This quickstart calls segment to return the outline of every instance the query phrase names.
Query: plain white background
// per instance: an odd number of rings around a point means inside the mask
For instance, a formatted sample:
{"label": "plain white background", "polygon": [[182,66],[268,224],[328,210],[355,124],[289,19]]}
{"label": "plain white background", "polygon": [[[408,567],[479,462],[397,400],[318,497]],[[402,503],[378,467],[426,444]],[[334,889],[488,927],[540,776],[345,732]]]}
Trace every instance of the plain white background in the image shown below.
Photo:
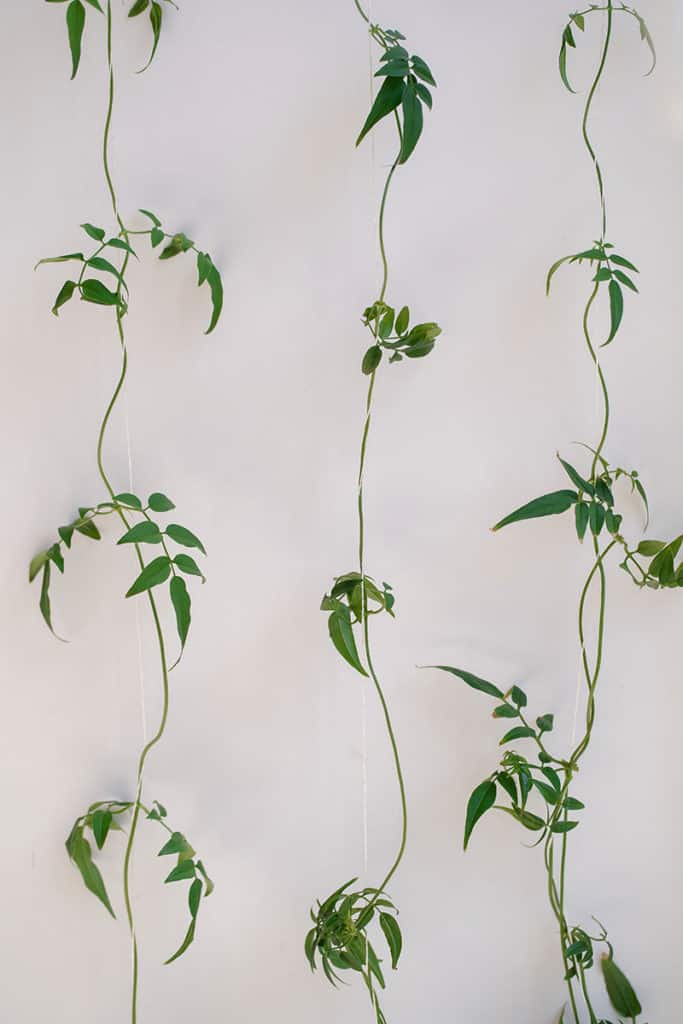
{"label": "plain white background", "polygon": [[[210,310],[189,258],[159,265],[148,252],[131,269],[129,416],[134,489],[166,491],[208,547],[207,585],[194,588],[194,623],[185,661],[172,678],[172,707],[166,740],[150,760],[145,793],[161,800],[203,857],[218,887],[202,911],[196,946],[175,966],[161,967],[187,926],[184,890],[164,886],[159,833],[143,827],[135,856],[134,885],[142,959],[140,1021],[341,1021],[371,1019],[361,986],[338,993],[308,971],[302,949],[309,904],[363,869],[361,683],[330,646],[319,602],[332,577],[356,567],[355,475],[365,388],[358,366],[367,340],[358,316],[377,291],[376,210],[394,143],[389,128],[354,151],[354,139],[368,109],[370,72],[367,33],[351,2],[183,3],[180,14],[169,8],[157,60],[147,75],[135,76],[150,45],[150,27],[115,0],[115,47],[119,76],[111,160],[125,219],[141,227],[137,207],[150,207],[209,250],[223,270],[226,309],[218,331],[203,337]],[[430,1020],[553,1024],[564,998],[540,854],[503,815],[482,822],[466,856],[461,841],[466,797],[497,762],[499,732],[486,698],[416,664],[446,661],[527,690],[535,713],[555,711],[558,745],[571,738],[579,663],[574,615],[590,552],[577,545],[569,516],[490,534],[490,523],[534,495],[566,485],[553,453],[597,437],[596,382],[579,334],[588,270],[567,268],[546,301],[543,275],[553,259],[588,245],[600,229],[594,179],[579,134],[583,98],[565,92],[556,71],[564,3],[374,2],[375,19],[401,28],[438,77],[436,103],[415,156],[397,175],[387,217],[391,300],[445,329],[430,358],[381,369],[367,464],[368,571],[396,588],[398,619],[376,622],[375,649],[401,745],[412,817],[408,853],[391,890],[401,911],[406,953],[383,1001],[391,1024]],[[131,796],[142,729],[136,603],[122,599],[135,571],[131,554],[111,543],[76,543],[53,589],[55,622],[71,643],[59,645],[43,627],[25,566],[79,506],[103,500],[94,460],[97,427],[119,369],[112,315],[74,302],[56,320],[49,310],[63,278],[60,266],[31,271],[37,259],[82,247],[81,221],[112,226],[99,155],[106,97],[104,20],[89,8],[81,72],[70,84],[63,5],[22,2],[3,11],[2,90],[3,478],[3,910],[0,919],[1,1019],[18,1023],[127,1020],[130,951],[120,885],[122,844],[114,839],[100,861],[119,916],[115,923],[84,889],[62,846],[73,819],[97,798]],[[652,1024],[673,1019],[683,996],[677,949],[681,920],[681,594],[638,592],[614,564],[610,569],[607,650],[594,739],[575,790],[588,805],[571,845],[569,912],[576,924],[604,920]],[[625,326],[603,358],[614,405],[609,460],[640,470],[653,504],[652,537],[681,532],[681,183],[683,10],[675,0],[644,0],[661,63],[652,78],[634,20],[620,16],[592,127],[607,179],[610,239],[640,267],[640,296],[627,295]],[[399,807],[389,748],[375,699],[368,693],[369,884],[379,883],[398,843]],[[160,680],[146,605],[138,604],[147,729],[158,721]],[[123,404],[112,423],[105,458],[118,488],[129,488]],[[597,17],[571,60],[584,91],[602,38]],[[628,536],[637,540],[643,517],[626,496]],[[609,1014],[596,976],[596,1005]]]}

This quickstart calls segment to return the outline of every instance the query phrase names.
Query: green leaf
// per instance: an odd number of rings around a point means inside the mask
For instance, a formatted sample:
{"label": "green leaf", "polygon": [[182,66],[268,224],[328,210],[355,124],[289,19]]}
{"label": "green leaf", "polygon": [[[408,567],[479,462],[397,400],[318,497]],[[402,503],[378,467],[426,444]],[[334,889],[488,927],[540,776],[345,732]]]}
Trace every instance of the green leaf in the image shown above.
{"label": "green leaf", "polygon": [[196,917],[193,917],[191,921],[184,939],[181,945],[178,949],[163,965],[167,965],[173,962],[177,959],[184,953],[194,940],[196,928]]}
{"label": "green leaf", "polygon": [[163,18],[163,12],[161,6],[158,2],[152,2],[150,12],[150,21],[153,33],[153,47],[147,64],[142,68],[140,73],[146,70],[151,64],[155,56],[159,43]]}
{"label": "green leaf", "polygon": [[557,803],[559,795],[554,788],[543,782],[537,779],[533,779],[533,784],[535,787],[541,794],[543,798],[548,804],[553,805]]}
{"label": "green leaf", "polygon": [[82,535],[94,540],[98,540],[102,538],[99,530],[93,521],[89,519],[82,519],[74,524],[75,531]]}
{"label": "green leaf", "polygon": [[589,507],[589,523],[592,534],[597,537],[600,533],[604,525],[605,517],[605,510],[602,504],[596,502],[592,502]]}
{"label": "green leaf", "polygon": [[378,92],[370,112],[356,141],[356,147],[376,124],[398,107],[401,102],[404,91],[404,84],[401,79],[389,77],[384,82]]}
{"label": "green leaf", "polygon": [[192,247],[194,243],[183,233],[178,233],[173,236],[168,244],[162,251],[159,256],[159,260],[166,260],[174,257],[181,253],[189,251]]}
{"label": "green leaf", "polygon": [[149,6],[150,0],[135,0],[131,8],[128,13],[129,18],[135,17],[143,13]]}
{"label": "green leaf", "polygon": [[539,517],[561,514],[568,510],[578,499],[577,492],[569,490],[560,490],[542,496],[519,508],[496,524],[493,528],[494,532],[506,526],[516,522]]}
{"label": "green leaf", "polygon": [[464,849],[466,850],[475,825],[486,812],[494,806],[497,792],[496,785],[492,780],[486,780],[476,787],[469,799],[467,807],[464,840]]}
{"label": "green leaf", "polygon": [[142,571],[124,596],[129,597],[139,594],[161,584],[166,581],[171,571],[169,558],[164,555],[156,558],[149,563]]}
{"label": "green leaf", "polygon": [[636,550],[638,554],[648,557],[654,556],[666,546],[666,542],[655,540],[642,540],[639,544]]}
{"label": "green leaf", "polygon": [[115,306],[119,304],[119,298],[118,294],[111,291],[100,281],[94,278],[90,278],[82,281],[80,286],[80,290],[82,299],[88,302],[105,306]]}
{"label": "green leaf", "polygon": [[514,684],[510,691],[510,695],[513,702],[517,707],[525,707],[528,702],[527,696],[523,690]]}
{"label": "green leaf", "polygon": [[630,261],[619,255],[610,254],[609,257],[610,262],[626,269],[630,269],[634,272],[639,273],[638,268],[632,263]]}
{"label": "green leaf", "polygon": [[398,335],[402,335],[406,332],[408,328],[410,315],[408,306],[403,306],[399,312],[395,324],[395,328]]}
{"label": "green leaf", "polygon": [[640,1002],[631,984],[624,974],[614,961],[610,955],[602,955],[601,960],[601,965],[608,996],[614,1008],[619,1014],[630,1018],[634,1018],[643,1012]]}
{"label": "green leaf", "polygon": [[402,936],[400,928],[395,918],[389,914],[385,913],[380,913],[379,918],[380,924],[388,945],[391,957],[392,968],[396,969],[402,948]]}
{"label": "green leaf", "polygon": [[575,506],[575,522],[577,535],[580,541],[583,540],[588,526],[590,513],[589,510],[589,506],[584,502],[578,501]]}
{"label": "green leaf", "polygon": [[39,603],[39,607],[44,620],[53,635],[57,636],[53,628],[51,618],[51,609],[49,593],[50,577],[50,562],[46,561],[43,567],[43,573]]}
{"label": "green leaf", "polygon": [[584,31],[585,25],[584,16],[580,13],[575,13],[570,16],[572,20],[579,30]]}
{"label": "green leaf", "polygon": [[207,280],[210,289],[212,305],[212,315],[210,323],[205,333],[207,335],[213,331],[219,320],[222,312],[223,304],[223,288],[221,276],[218,270],[212,263],[207,276]]}
{"label": "green leaf", "polygon": [[548,272],[546,280],[546,295],[549,294],[552,279],[557,270],[565,263],[575,258],[570,255],[562,258],[553,263]]}
{"label": "green leaf", "polygon": [[52,312],[56,317],[60,308],[71,299],[77,286],[77,282],[72,280],[65,281],[56,298],[52,308]]}
{"label": "green leaf", "polygon": [[134,544],[145,543],[151,543],[156,544],[162,542],[162,535],[156,523],[144,521],[137,524],[127,531],[117,542],[117,544],[134,543]]}
{"label": "green leaf", "polygon": [[503,691],[493,684],[470,673],[460,669],[442,665],[428,666],[429,667],[436,668],[454,675],[459,678],[472,688],[504,701],[504,696]]}
{"label": "green leaf", "polygon": [[204,582],[205,578],[200,568],[192,557],[183,553],[179,553],[173,560],[174,564],[184,573],[201,577]]}
{"label": "green leaf", "polygon": [[104,229],[94,226],[87,222],[80,225],[89,237],[99,242],[103,241],[105,237],[105,233]]}
{"label": "green leaf", "polygon": [[499,745],[503,745],[509,742],[519,739],[534,737],[535,733],[531,727],[525,726],[517,726],[508,731],[499,741]]}
{"label": "green leaf", "polygon": [[40,259],[35,265],[34,270],[39,266],[46,264],[55,264],[75,260],[80,262],[84,262],[85,258],[83,253],[70,253],[58,257],[44,258]]}
{"label": "green leaf", "polygon": [[38,553],[31,561],[29,567],[29,583],[32,582],[43,567],[49,560],[49,553],[47,549]]}
{"label": "green leaf", "polygon": [[623,315],[624,306],[622,289],[617,281],[611,280],[608,287],[610,302],[610,332],[608,337],[601,347],[603,347],[611,342],[614,338],[620,326]]}
{"label": "green leaf", "polygon": [[174,867],[165,880],[165,883],[171,883],[190,879],[195,877],[196,873],[194,863],[190,858],[182,861]]}
{"label": "green leaf", "polygon": [[170,839],[166,843],[159,852],[157,856],[162,856],[178,854],[186,855],[185,859],[193,857],[195,852],[184,836],[178,832],[173,832]]}
{"label": "green leaf", "polygon": [[363,676],[368,675],[360,660],[350,620],[349,614],[339,610],[332,612],[328,620],[328,628],[330,637],[336,649],[345,660]]}
{"label": "green leaf", "polygon": [[85,23],[85,9],[79,0],[72,0],[67,9],[66,16],[69,43],[72,60],[72,69],[71,80],[75,78],[80,64],[81,54],[82,37]]}
{"label": "green leaf", "polygon": [[146,209],[140,208],[139,211],[145,216],[151,220],[155,227],[161,227],[161,222],[155,214],[150,211]]}
{"label": "green leaf", "polygon": [[153,492],[148,499],[148,507],[155,512],[160,513],[172,510],[176,507],[172,501],[164,494],[159,492]]}
{"label": "green leaf", "polygon": [[423,80],[434,87],[438,86],[437,85],[430,68],[422,58],[414,55],[412,58],[413,69],[416,75]]}
{"label": "green leaf", "polygon": [[152,227],[150,234],[150,239],[152,247],[155,248],[165,239],[165,234],[161,228],[157,227]]}
{"label": "green leaf", "polygon": [[507,808],[500,808],[513,817],[517,821],[530,831],[539,831],[545,828],[546,824],[545,820],[530,812],[517,807]]}
{"label": "green leaf", "polygon": [[584,492],[593,497],[595,491],[593,485],[583,478],[573,466],[561,458],[558,452],[557,457],[572,482],[579,490]]}
{"label": "green leaf", "polygon": [[101,850],[105,842],[111,826],[113,818],[111,811],[99,809],[92,815],[92,829],[97,847]]}
{"label": "green leaf", "polygon": [[188,905],[192,917],[196,918],[201,900],[202,892],[202,881],[200,878],[196,878],[191,884],[188,895]]}
{"label": "green leaf", "polygon": [[204,880],[205,886],[204,894],[205,898],[211,895],[215,888],[214,884],[207,874],[205,869],[201,860],[197,860],[196,866],[201,875]]}
{"label": "green leaf", "polygon": [[557,834],[565,834],[577,827],[579,823],[577,821],[561,820],[553,823],[550,827],[551,832]]}
{"label": "green leaf", "polygon": [[536,718],[536,725],[541,733],[553,731],[554,725],[554,715],[549,713]]}
{"label": "green leaf", "polygon": [[566,43],[563,37],[563,42],[562,42],[558,60],[560,74],[562,81],[570,93],[575,93],[568,80],[566,64]]}
{"label": "green leaf", "polygon": [[142,510],[142,503],[139,497],[133,494],[123,492],[114,496],[114,500],[121,505],[130,507],[138,510]]}
{"label": "green leaf", "polygon": [[515,718],[519,717],[519,711],[515,708],[508,704],[503,704],[496,707],[492,713],[493,718]]}
{"label": "green leaf", "polygon": [[428,88],[422,82],[417,82],[415,85],[417,95],[424,103],[431,111],[433,104],[433,98]]}
{"label": "green leaf", "polygon": [[115,915],[109,900],[103,880],[99,870],[92,860],[91,846],[79,830],[70,836],[67,842],[67,847],[70,857],[79,870],[86,888],[98,898],[113,918]]}
{"label": "green leaf", "polygon": [[633,291],[637,293],[638,289],[637,287],[631,278],[620,270],[614,270],[613,275],[616,279]]}
{"label": "green leaf", "polygon": [[87,260],[87,266],[93,269],[113,274],[118,280],[121,280],[121,273],[111,262],[100,256],[94,256]]}
{"label": "green leaf", "polygon": [[567,797],[563,803],[563,807],[569,810],[581,810],[585,808],[585,804],[579,800],[573,797]]}
{"label": "green leaf", "polygon": [[202,543],[196,535],[186,528],[177,524],[169,524],[166,528],[164,533],[177,543],[187,547],[193,547],[198,548],[203,554],[207,554]]}
{"label": "green leaf", "polygon": [[402,103],[403,117],[403,132],[401,149],[399,159],[399,164],[405,164],[413,152],[421,135],[423,127],[423,112],[421,103],[417,95],[414,83],[408,82],[403,91]]}
{"label": "green leaf", "polygon": [[184,649],[191,621],[191,601],[185,581],[182,577],[175,575],[171,578],[170,587],[170,595],[175,613],[177,629],[181,645]]}
{"label": "green leaf", "polygon": [[372,345],[365,353],[362,362],[362,373],[365,375],[370,375],[376,370],[380,363],[383,355],[380,345]]}
{"label": "green leaf", "polygon": [[113,237],[106,242],[106,245],[126,252],[138,258],[135,252],[128,242],[118,237]]}

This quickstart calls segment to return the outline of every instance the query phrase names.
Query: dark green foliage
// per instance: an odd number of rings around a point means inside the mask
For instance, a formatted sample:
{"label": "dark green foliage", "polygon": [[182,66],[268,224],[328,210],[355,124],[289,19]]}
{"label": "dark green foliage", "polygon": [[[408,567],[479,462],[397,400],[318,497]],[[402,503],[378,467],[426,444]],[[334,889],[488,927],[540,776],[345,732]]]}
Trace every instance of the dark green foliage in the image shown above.
{"label": "dark green foliage", "polygon": [[384,349],[390,354],[390,362],[399,362],[405,357],[413,359],[424,357],[432,351],[436,340],[441,333],[441,328],[434,322],[416,324],[409,330],[410,311],[407,306],[401,307],[397,317],[395,310],[383,302],[378,302],[365,309],[362,319],[363,324],[371,331],[374,341],[363,357],[362,372],[367,375],[373,373],[381,361]]}
{"label": "dark green foliage", "polygon": [[326,978],[333,986],[342,981],[339,971],[355,971],[361,976],[368,990],[378,1024],[387,1024],[378,1001],[375,985],[385,989],[385,981],[380,960],[368,936],[368,930],[374,919],[378,921],[389,950],[392,968],[396,969],[402,949],[402,937],[395,906],[383,891],[368,887],[350,893],[346,892],[358,879],[351,879],[310,912],[314,927],[307,934],[304,945],[306,957],[312,970],[316,970],[319,960]]}
{"label": "dark green foliage", "polygon": [[353,630],[353,626],[363,621],[364,613],[369,616],[385,611],[393,617],[395,600],[391,586],[385,582],[381,591],[370,576],[361,577],[359,573],[352,572],[336,578],[329,594],[325,594],[321,603],[321,610],[330,612],[328,623],[330,637],[336,649],[348,663],[364,676],[367,674],[359,655]]}

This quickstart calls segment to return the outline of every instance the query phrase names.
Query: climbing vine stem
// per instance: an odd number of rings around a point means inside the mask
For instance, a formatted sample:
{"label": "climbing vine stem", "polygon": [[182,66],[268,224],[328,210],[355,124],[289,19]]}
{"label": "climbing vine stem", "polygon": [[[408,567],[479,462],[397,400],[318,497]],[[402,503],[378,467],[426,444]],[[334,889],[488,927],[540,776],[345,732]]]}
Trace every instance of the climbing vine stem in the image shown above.
{"label": "climbing vine stem", "polygon": [[[360,974],[368,991],[377,1023],[385,1023],[376,988],[385,988],[384,973],[368,932],[373,921],[379,924],[390,953],[392,968],[397,966],[403,942],[396,909],[386,890],[401,862],[406,847],[408,823],[407,801],[399,750],[385,693],[374,664],[370,631],[371,616],[383,611],[393,617],[395,600],[390,584],[379,585],[366,572],[366,551],[364,493],[367,450],[373,411],[373,401],[379,368],[385,355],[391,363],[423,357],[430,353],[441,331],[436,323],[419,323],[410,328],[410,309],[403,305],[398,311],[387,303],[389,268],[385,238],[385,218],[390,188],[397,168],[410,158],[421,135],[423,124],[423,105],[431,109],[433,97],[428,87],[437,85],[426,62],[403,47],[403,34],[372,24],[358,0],[353,3],[381,51],[376,77],[384,79],[356,143],[389,114],[396,127],[398,151],[385,180],[379,208],[378,243],[383,275],[377,299],[363,311],[362,321],[373,339],[362,360],[361,369],[368,379],[357,486],[358,536],[358,570],[337,577],[320,605],[328,614],[329,635],[339,655],[360,674],[371,679],[380,704],[392,751],[401,804],[401,834],[398,851],[379,886],[348,891],[358,879],[352,879],[311,911],[313,925],[305,939],[305,953],[313,971],[319,959],[327,979],[334,985],[339,980],[339,972],[353,970]],[[358,626],[363,640],[359,654],[353,627]]]}
{"label": "climbing vine stem", "polygon": [[[59,540],[31,559],[29,581],[41,575],[40,610],[48,627],[53,631],[50,596],[51,566],[64,573],[65,554],[77,534],[98,541],[101,537],[98,523],[114,513],[125,531],[116,543],[133,547],[139,570],[125,597],[146,594],[158,649],[162,690],[162,713],[155,734],[143,747],[138,759],[134,800],[124,801],[98,801],[77,819],[66,843],[70,858],[80,872],[85,885],[114,916],[104,882],[92,854],[90,835],[100,851],[112,831],[120,831],[119,816],[130,811],[130,825],[123,858],[123,885],[126,914],[132,943],[131,1023],[137,1024],[139,973],[138,945],[130,883],[134,847],[141,814],[161,824],[171,837],[159,852],[159,856],[175,855],[178,860],[165,882],[188,881],[190,924],[182,942],[167,964],[181,956],[194,940],[200,900],[211,894],[214,885],[184,834],[168,828],[166,808],[156,800],[151,809],[141,803],[146,760],[164,735],[169,713],[169,673],[182,657],[191,624],[191,598],[184,577],[204,578],[201,568],[185,549],[194,549],[206,554],[200,538],[186,527],[172,522],[162,528],[155,516],[171,512],[176,506],[163,492],[152,492],[146,501],[131,493],[117,493],[105,468],[104,449],[111,418],[124,389],[129,365],[125,328],[129,307],[128,274],[131,258],[136,256],[130,237],[149,237],[153,250],[165,243],[158,256],[163,261],[192,250],[197,256],[198,286],[208,283],[213,311],[207,334],[215,328],[222,311],[223,293],[221,277],[208,253],[203,252],[183,233],[167,234],[155,213],[140,210],[153,226],[129,231],[121,215],[110,164],[110,141],[115,98],[112,10],[111,0],[102,8],[97,0],[86,1],[105,18],[108,94],[102,146],[104,176],[111,203],[115,232],[109,239],[105,230],[88,222],[80,226],[98,246],[92,255],[76,252],[40,260],[39,264],[80,263],[78,279],[64,281],[53,306],[55,316],[73,298],[113,310],[122,363],[112,396],[107,404],[97,437],[96,463],[107,498],[95,505],[80,507],[75,520],[57,529]],[[175,664],[169,668],[167,646],[157,601],[157,588],[168,581],[180,648]],[[72,60],[72,79],[78,73],[86,14],[81,0],[71,0],[67,9],[67,31]],[[149,10],[154,42],[148,68],[157,51],[163,20],[161,4],[155,0],[134,0],[127,13],[132,19]],[[143,545],[159,545],[163,554],[149,561],[143,556]],[[170,544],[181,547],[177,554]],[[121,264],[110,262],[118,256]]]}
{"label": "climbing vine stem", "polygon": [[[549,903],[558,925],[564,979],[567,986],[568,1003],[559,1019],[565,1024],[569,1012],[573,1024],[610,1024],[597,1016],[588,976],[595,961],[596,944],[606,948],[599,961],[608,998],[617,1014],[634,1022],[643,1009],[631,983],[614,961],[613,948],[602,924],[597,935],[570,923],[567,914],[567,874],[571,831],[580,824],[576,815],[585,805],[573,795],[573,785],[582,759],[590,745],[596,721],[597,695],[604,660],[607,590],[606,559],[617,548],[626,555],[622,565],[641,586],[650,583],[660,569],[673,574],[673,556],[664,564],[643,571],[636,555],[660,555],[664,543],[643,541],[633,553],[622,533],[622,515],[615,510],[615,484],[624,480],[641,497],[647,515],[647,497],[637,471],[611,467],[604,455],[610,424],[610,398],[598,351],[613,341],[621,327],[624,310],[624,288],[638,292],[631,275],[638,269],[607,241],[607,213],[603,172],[589,133],[591,109],[607,64],[615,13],[624,12],[638,20],[641,36],[654,55],[654,47],[645,23],[635,9],[609,2],[571,15],[563,32],[559,58],[560,75],[569,92],[574,92],[567,73],[567,51],[576,46],[575,32],[584,32],[588,15],[605,15],[606,28],[597,69],[589,88],[582,117],[582,137],[595,171],[600,210],[600,236],[588,248],[555,261],[547,275],[547,292],[557,270],[566,263],[588,263],[594,273],[582,320],[584,342],[600,383],[602,414],[596,447],[586,446],[591,455],[589,472],[584,477],[576,467],[558,455],[560,465],[573,486],[544,495],[522,506],[493,526],[495,531],[514,523],[574,511],[576,533],[580,542],[589,533],[593,560],[580,594],[578,609],[578,635],[586,704],[584,733],[565,759],[549,753],[547,738],[554,728],[554,715],[545,713],[531,724],[523,712],[529,698],[517,684],[507,690],[457,667],[437,666],[496,700],[494,718],[516,721],[499,742],[507,748],[497,769],[474,790],[467,805],[464,844],[467,849],[475,825],[490,808],[501,809],[526,829],[537,833],[543,845]],[[609,333],[600,347],[590,331],[594,305],[606,293],[609,311]],[[530,739],[539,747],[537,764],[512,745]],[[594,594],[595,618],[590,625],[588,607]],[[531,797],[540,801],[540,812],[531,809]],[[600,541],[605,532],[610,538],[605,542]],[[506,800],[498,804],[499,792]]]}

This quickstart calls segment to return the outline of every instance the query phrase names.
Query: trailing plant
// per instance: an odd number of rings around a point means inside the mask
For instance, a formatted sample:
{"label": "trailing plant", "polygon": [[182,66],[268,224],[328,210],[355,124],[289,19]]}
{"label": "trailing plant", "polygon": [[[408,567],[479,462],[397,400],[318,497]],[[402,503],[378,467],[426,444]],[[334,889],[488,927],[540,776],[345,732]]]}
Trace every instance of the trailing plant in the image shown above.
{"label": "trailing plant", "polygon": [[[381,706],[392,750],[400,798],[402,820],[400,844],[396,855],[379,886],[356,889],[357,877],[344,884],[311,911],[313,925],[305,939],[305,953],[313,971],[320,961],[325,977],[335,986],[342,972],[353,971],[361,976],[368,991],[377,1023],[386,1024],[376,989],[386,987],[381,962],[370,938],[370,925],[378,925],[389,949],[392,968],[396,969],[402,948],[402,937],[395,906],[386,891],[403,858],[407,836],[407,804],[398,747],[385,695],[373,662],[370,640],[370,619],[383,611],[393,617],[395,599],[390,584],[379,585],[366,573],[364,494],[366,454],[371,421],[373,397],[378,370],[386,353],[390,364],[429,355],[441,330],[435,322],[425,322],[412,325],[408,305],[390,305],[387,300],[389,270],[384,235],[385,212],[390,186],[396,170],[410,158],[422,133],[425,106],[431,110],[432,95],[428,87],[437,85],[425,60],[408,52],[402,33],[372,23],[358,1],[353,2],[381,52],[375,77],[383,80],[357,140],[357,146],[382,119],[391,116],[396,128],[397,150],[386,179],[379,209],[379,248],[383,271],[378,297],[364,311],[360,320],[373,339],[361,362],[362,373],[369,377],[360,449],[358,481],[358,570],[336,577],[328,594],[323,597],[321,609],[328,613],[329,638],[342,658],[364,677],[370,677]],[[354,630],[360,635],[360,653]]]}
{"label": "trailing plant", "polygon": [[[72,521],[57,528],[58,539],[31,559],[29,580],[40,579],[40,612],[53,633],[51,602],[52,569],[64,573],[66,555],[76,537],[101,540],[101,528],[111,516],[123,530],[116,543],[135,552],[136,571],[125,597],[146,596],[158,648],[162,690],[162,713],[157,729],[140,753],[134,799],[96,801],[76,821],[67,841],[67,851],[87,887],[113,916],[114,912],[87,836],[91,835],[99,852],[112,831],[120,831],[122,816],[130,817],[123,862],[124,901],[133,949],[131,1021],[137,1021],[138,975],[138,947],[130,885],[132,857],[141,813],[171,834],[158,855],[177,855],[177,862],[165,882],[190,881],[188,896],[190,922],[184,940],[166,963],[176,960],[194,940],[200,900],[212,893],[213,885],[195,851],[180,832],[172,831],[166,822],[167,810],[157,801],[150,811],[142,802],[143,779],[147,758],[164,734],[169,710],[169,675],[183,655],[191,623],[191,598],[185,577],[204,580],[203,571],[188,551],[206,554],[200,538],[184,525],[158,520],[175,509],[173,501],[160,491],[152,492],[145,501],[134,493],[117,492],[104,466],[103,448],[110,419],[124,387],[129,366],[125,327],[131,301],[127,274],[137,254],[131,242],[134,236],[147,237],[162,261],[190,252],[195,254],[199,286],[207,284],[211,300],[211,315],[206,334],[214,330],[221,314],[223,302],[222,278],[211,257],[182,232],[167,234],[157,216],[148,210],[140,210],[149,223],[145,228],[133,229],[122,218],[110,169],[110,137],[115,91],[111,0],[107,0],[103,9],[98,0],[87,0],[88,5],[105,18],[108,92],[103,141],[103,172],[112,207],[114,226],[112,232],[86,221],[80,226],[93,244],[91,249],[43,259],[37,264],[70,263],[77,269],[61,286],[51,310],[56,316],[75,295],[83,302],[111,309],[121,352],[121,369],[97,436],[97,468],[105,491],[104,500],[80,508]],[[86,11],[80,0],[72,0],[65,9],[73,79],[79,70]],[[178,635],[178,655],[169,666],[168,648],[157,601],[166,583]],[[130,19],[148,12],[153,36],[149,66],[157,52],[163,21],[161,4],[147,0],[136,0],[127,11]],[[160,552],[148,561],[147,549]]]}
{"label": "trailing plant", "polygon": [[[597,935],[570,921],[567,911],[567,870],[572,832],[578,827],[584,803],[574,795],[574,782],[595,730],[599,686],[603,663],[607,591],[606,563],[615,550],[624,555],[621,565],[640,586],[683,586],[683,571],[673,565],[683,537],[669,543],[642,540],[633,551],[622,532],[623,517],[615,501],[625,485],[641,499],[648,519],[648,498],[637,471],[611,466],[604,455],[610,419],[609,393],[598,350],[612,343],[621,327],[625,308],[624,289],[636,293],[636,266],[608,241],[603,174],[588,131],[591,108],[607,62],[615,14],[624,13],[635,18],[654,59],[654,45],[643,20],[633,8],[609,3],[572,14],[563,32],[559,61],[561,79],[573,93],[567,74],[567,50],[576,46],[575,31],[584,32],[588,15],[605,15],[606,30],[598,67],[588,92],[582,120],[583,140],[595,170],[601,213],[600,237],[584,248],[553,263],[545,283],[548,292],[555,274],[565,264],[589,266],[592,277],[582,320],[585,345],[598,377],[602,399],[602,424],[596,446],[583,446],[589,455],[585,472],[558,455],[559,468],[571,485],[533,499],[500,520],[493,528],[494,532],[521,521],[573,512],[575,530],[579,540],[590,539],[591,565],[579,597],[578,628],[586,700],[584,733],[568,752],[558,753],[552,741],[554,714],[545,712],[533,717],[527,710],[528,696],[518,684],[507,689],[460,668],[437,666],[494,700],[493,717],[506,724],[500,744],[505,750],[495,769],[474,789],[467,806],[463,843],[467,849],[477,822],[491,809],[501,810],[524,829],[538,836],[534,845],[543,847],[549,901],[558,925],[562,966],[568,994],[568,1006],[562,1011],[561,1022],[610,1024],[596,1015],[589,979],[596,960],[596,946],[604,948],[599,961],[609,1001],[620,1020],[636,1021],[643,1011],[637,994],[615,959],[606,929],[597,920]],[[609,316],[609,328],[599,341],[595,338],[591,317],[595,304],[604,300]],[[590,622],[588,598],[595,594],[595,620]],[[649,567],[642,567],[640,557],[652,557]]]}

